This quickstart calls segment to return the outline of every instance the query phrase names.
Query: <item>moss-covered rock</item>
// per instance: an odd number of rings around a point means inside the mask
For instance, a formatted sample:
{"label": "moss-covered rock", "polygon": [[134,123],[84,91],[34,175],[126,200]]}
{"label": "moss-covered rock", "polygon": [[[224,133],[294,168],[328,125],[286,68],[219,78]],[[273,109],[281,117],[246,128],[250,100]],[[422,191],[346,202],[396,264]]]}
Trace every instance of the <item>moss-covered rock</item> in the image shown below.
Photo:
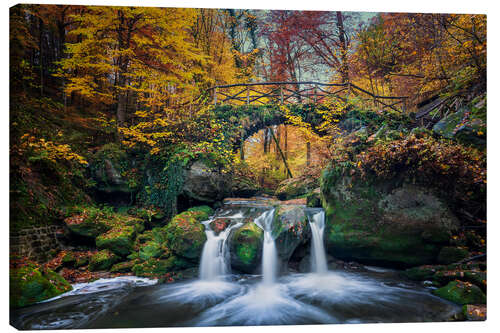
{"label": "moss-covered rock", "polygon": [[74,233],[81,236],[94,238],[103,233],[109,230],[111,227],[106,224],[104,220],[97,219],[93,216],[89,216],[85,214],[78,214],[67,218],[64,221],[69,230]]}
{"label": "moss-covered rock", "polygon": [[156,241],[152,240],[147,242],[141,246],[138,253],[138,257],[142,260],[147,260],[151,258],[155,258],[166,259],[171,256],[171,252],[165,245],[165,243],[160,243]]}
{"label": "moss-covered rock", "polygon": [[467,258],[469,256],[469,252],[466,249],[458,247],[451,247],[447,246],[442,248],[437,258],[438,263],[443,264],[451,264]]}
{"label": "moss-covered rock", "polygon": [[77,259],[74,253],[70,251],[69,251],[63,256],[61,261],[63,266],[68,267],[74,267],[77,261]]}
{"label": "moss-covered rock", "polygon": [[476,110],[465,107],[451,114],[444,118],[434,125],[433,130],[435,133],[449,139],[454,139],[465,144],[471,144],[477,147],[484,147],[486,144],[486,118],[485,120],[486,113],[478,112],[471,112]]}
{"label": "moss-covered rock", "polygon": [[107,250],[102,250],[96,253],[90,257],[88,269],[91,271],[106,270],[112,266],[115,263],[119,261],[119,257],[109,250],[105,249]]}
{"label": "moss-covered rock", "polygon": [[162,229],[165,231],[166,246],[178,256],[190,259],[196,259],[200,257],[206,237],[203,225],[200,223],[208,218],[214,212],[207,206],[200,206],[202,207],[193,208],[175,216],[167,226]]}
{"label": "moss-covered rock", "polygon": [[235,231],[230,241],[231,247],[231,266],[245,273],[254,273],[260,264],[263,238],[263,230],[257,226],[254,222],[249,222],[244,225]]}
{"label": "moss-covered rock", "polygon": [[112,208],[108,207],[100,208],[92,206],[76,206],[71,208],[70,209],[69,216],[64,220],[69,230],[77,235],[94,238],[107,232],[113,229],[117,230],[127,226],[132,226],[136,232],[142,232],[144,229],[144,220],[131,216],[127,214],[114,212]]}
{"label": "moss-covered rock", "polygon": [[129,260],[131,261],[122,262],[115,264],[111,267],[110,272],[113,273],[125,273],[132,272],[132,270],[133,266],[137,264],[137,261],[135,260]]}
{"label": "moss-covered rock", "polygon": [[132,271],[136,276],[147,277],[159,278],[170,272],[181,270],[194,266],[195,264],[184,259],[174,256],[172,256],[167,259],[159,259],[151,258],[145,261],[136,264],[132,266]]}
{"label": "moss-covered rock", "polygon": [[24,261],[10,266],[10,307],[24,307],[59,295],[72,289],[72,286],[62,277],[53,271],[29,261]]}
{"label": "moss-covered rock", "polygon": [[411,280],[418,281],[422,281],[432,279],[436,273],[437,272],[438,272],[440,268],[444,268],[444,266],[440,266],[424,265],[425,266],[413,267],[405,270],[400,274],[407,278]]}
{"label": "moss-covered rock", "polygon": [[371,264],[400,267],[409,267],[434,263],[442,246],[448,243],[452,232],[458,227],[458,221],[448,208],[446,204],[427,189],[406,184],[401,180],[395,179],[389,182],[378,182],[374,180],[361,180],[349,175],[348,170],[337,166],[324,170],[321,180],[321,188],[327,223],[325,235],[328,253],[341,259],[358,261]]}
{"label": "moss-covered rock", "polygon": [[101,235],[96,238],[96,245],[98,249],[108,249],[117,255],[124,257],[131,253],[133,248],[133,244],[136,234],[136,229],[132,226],[125,226],[121,227],[116,227],[105,233]]}
{"label": "moss-covered rock", "polygon": [[304,206],[288,205],[281,205],[276,208],[273,224],[273,234],[278,254],[282,261],[287,263],[292,254],[299,244],[304,243],[309,239],[310,233]]}
{"label": "moss-covered rock", "polygon": [[445,286],[439,289],[433,290],[433,293],[438,296],[453,302],[461,305],[468,304],[486,304],[486,297],[484,293],[480,289],[480,288],[468,282],[464,282],[456,280],[449,283]]}

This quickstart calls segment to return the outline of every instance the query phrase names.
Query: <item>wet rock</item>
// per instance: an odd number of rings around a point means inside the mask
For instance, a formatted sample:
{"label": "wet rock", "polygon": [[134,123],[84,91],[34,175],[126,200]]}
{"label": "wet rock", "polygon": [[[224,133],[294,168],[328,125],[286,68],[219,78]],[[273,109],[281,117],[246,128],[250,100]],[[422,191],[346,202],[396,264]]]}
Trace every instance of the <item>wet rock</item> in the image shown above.
{"label": "wet rock", "polygon": [[23,260],[11,264],[9,273],[10,279],[10,306],[15,308],[27,306],[59,295],[72,289],[72,287],[63,277],[51,270],[43,267],[31,261]]}
{"label": "wet rock", "polygon": [[468,282],[465,282],[457,280],[450,282],[445,286],[439,289],[433,290],[433,294],[453,302],[461,305],[468,304],[485,304],[486,300],[486,296],[481,290],[480,288]]}
{"label": "wet rock", "polygon": [[276,208],[273,224],[273,237],[274,237],[278,255],[283,262],[287,262],[299,244],[305,244],[310,237],[310,232],[304,207],[303,206],[287,205],[281,205]]}
{"label": "wet rock", "polygon": [[231,266],[239,271],[252,274],[259,268],[262,254],[263,230],[258,227],[254,222],[249,222],[244,225],[235,231],[230,240]]}

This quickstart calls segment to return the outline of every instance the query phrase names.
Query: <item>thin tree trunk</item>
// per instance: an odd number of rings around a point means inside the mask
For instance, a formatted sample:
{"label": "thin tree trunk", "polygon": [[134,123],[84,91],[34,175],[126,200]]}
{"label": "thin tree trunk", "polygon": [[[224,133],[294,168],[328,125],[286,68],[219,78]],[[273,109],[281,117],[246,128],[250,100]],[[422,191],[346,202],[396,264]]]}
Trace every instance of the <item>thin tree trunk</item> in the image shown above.
{"label": "thin tree trunk", "polygon": [[343,22],[343,16],[341,11],[336,11],[337,22],[337,26],[339,35],[339,39],[341,47],[341,65],[340,72],[342,79],[342,83],[346,83],[349,81],[349,77],[347,60],[348,42],[346,38],[346,35]]}
{"label": "thin tree trunk", "polygon": [[310,166],[311,158],[311,145],[309,141],[307,141],[306,144],[306,166]]}

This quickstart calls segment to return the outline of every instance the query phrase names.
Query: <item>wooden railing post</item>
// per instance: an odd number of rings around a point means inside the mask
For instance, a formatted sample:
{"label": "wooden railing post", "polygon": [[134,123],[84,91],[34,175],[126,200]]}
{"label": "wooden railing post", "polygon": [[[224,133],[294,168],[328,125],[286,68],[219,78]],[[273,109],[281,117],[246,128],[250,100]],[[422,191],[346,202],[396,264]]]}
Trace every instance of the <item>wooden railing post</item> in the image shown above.
{"label": "wooden railing post", "polygon": [[280,83],[280,103],[282,104],[284,103],[283,92],[283,87]]}
{"label": "wooden railing post", "polygon": [[250,103],[250,95],[249,91],[250,91],[248,84],[246,88],[247,105],[251,104]]}
{"label": "wooden railing post", "polygon": [[214,100],[214,105],[217,105],[217,87],[215,87],[214,90],[214,95],[213,102]]}

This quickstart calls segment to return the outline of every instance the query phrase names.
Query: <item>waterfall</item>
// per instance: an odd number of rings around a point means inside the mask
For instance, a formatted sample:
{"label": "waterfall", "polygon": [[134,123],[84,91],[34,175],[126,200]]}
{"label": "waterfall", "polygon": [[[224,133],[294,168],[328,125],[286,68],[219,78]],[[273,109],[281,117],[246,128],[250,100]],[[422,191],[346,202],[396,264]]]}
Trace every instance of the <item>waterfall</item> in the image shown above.
{"label": "waterfall", "polygon": [[312,221],[310,221],[310,225],[312,233],[312,239],[311,252],[312,256],[311,261],[311,270],[316,273],[322,274],[327,272],[327,264],[325,251],[323,238],[325,223],[325,215],[324,210],[313,215]]}
{"label": "waterfall", "polygon": [[272,236],[272,224],[274,216],[274,209],[265,212],[254,221],[264,232],[264,238],[262,258],[262,268],[263,280],[264,284],[270,285],[274,283],[276,278],[277,272],[277,253],[274,239]]}
{"label": "waterfall", "polygon": [[[201,258],[200,267],[200,279],[212,281],[218,279],[222,276],[230,273],[230,266],[227,260],[228,256],[227,239],[233,229],[240,227],[243,223],[234,223],[216,235],[214,231],[210,227],[210,223],[214,220],[213,219],[203,222],[207,239],[204,245]],[[236,215],[233,217],[226,217],[229,218],[238,218],[242,215]]]}

